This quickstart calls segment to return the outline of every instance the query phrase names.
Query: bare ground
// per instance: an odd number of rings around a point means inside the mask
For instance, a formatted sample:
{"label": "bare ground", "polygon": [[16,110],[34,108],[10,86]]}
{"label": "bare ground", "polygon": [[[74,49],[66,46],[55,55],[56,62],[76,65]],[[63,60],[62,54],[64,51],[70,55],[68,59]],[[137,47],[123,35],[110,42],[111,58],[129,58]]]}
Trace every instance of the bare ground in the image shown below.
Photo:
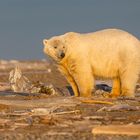
{"label": "bare ground", "polygon": [[[80,139],[85,140],[99,139],[103,140],[108,139],[132,140],[136,140],[140,139],[140,88],[139,81],[137,86],[136,93],[137,93],[135,98],[122,98],[114,99],[104,98],[102,93],[106,93],[101,90],[97,90],[92,98],[80,98],[71,96],[72,92],[69,85],[65,79],[57,70],[56,66],[52,62],[40,61],[0,61],[0,139],[13,140],[38,139],[61,140],[65,139],[76,140]],[[45,94],[37,93],[32,94],[26,93],[16,93],[12,92],[9,88],[9,81],[8,79],[10,70],[14,68],[17,64],[20,67],[26,76],[33,82],[40,81],[47,84],[52,84],[60,95],[54,96],[49,96]],[[99,86],[102,82],[98,80],[98,87],[104,89],[104,85]],[[111,85],[107,82],[106,84]]]}

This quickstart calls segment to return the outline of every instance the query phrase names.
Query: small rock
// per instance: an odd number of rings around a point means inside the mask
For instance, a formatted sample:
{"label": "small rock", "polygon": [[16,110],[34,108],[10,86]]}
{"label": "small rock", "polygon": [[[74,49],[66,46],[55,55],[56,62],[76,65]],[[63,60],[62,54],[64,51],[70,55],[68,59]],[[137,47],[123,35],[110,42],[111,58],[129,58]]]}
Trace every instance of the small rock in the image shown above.
{"label": "small rock", "polygon": [[50,68],[47,70],[49,74],[50,73],[51,73],[52,70]]}
{"label": "small rock", "polygon": [[98,89],[103,90],[107,92],[110,92],[112,88],[106,84],[97,84],[96,87],[97,90],[100,90]]}

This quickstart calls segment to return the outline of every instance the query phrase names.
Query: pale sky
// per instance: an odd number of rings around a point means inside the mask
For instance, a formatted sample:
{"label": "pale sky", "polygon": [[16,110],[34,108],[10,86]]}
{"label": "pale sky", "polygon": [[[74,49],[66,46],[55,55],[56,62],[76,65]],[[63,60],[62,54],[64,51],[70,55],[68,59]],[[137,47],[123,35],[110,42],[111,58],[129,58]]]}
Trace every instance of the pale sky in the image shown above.
{"label": "pale sky", "polygon": [[44,38],[48,38],[52,36],[62,34],[69,31],[84,32],[93,32],[101,29],[108,28],[118,28],[123,29],[131,33],[140,38],[140,0],[0,0],[0,59],[41,59],[45,58],[45,57],[42,51],[43,49],[42,41]]}

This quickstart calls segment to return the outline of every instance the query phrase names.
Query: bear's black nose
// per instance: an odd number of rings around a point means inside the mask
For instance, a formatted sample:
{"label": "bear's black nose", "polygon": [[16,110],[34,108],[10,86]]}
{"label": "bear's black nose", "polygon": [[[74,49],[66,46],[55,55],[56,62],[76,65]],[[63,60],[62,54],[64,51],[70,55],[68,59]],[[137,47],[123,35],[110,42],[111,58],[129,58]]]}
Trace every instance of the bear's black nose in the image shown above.
{"label": "bear's black nose", "polygon": [[65,53],[63,51],[60,56],[62,57],[60,58],[64,58],[65,57]]}

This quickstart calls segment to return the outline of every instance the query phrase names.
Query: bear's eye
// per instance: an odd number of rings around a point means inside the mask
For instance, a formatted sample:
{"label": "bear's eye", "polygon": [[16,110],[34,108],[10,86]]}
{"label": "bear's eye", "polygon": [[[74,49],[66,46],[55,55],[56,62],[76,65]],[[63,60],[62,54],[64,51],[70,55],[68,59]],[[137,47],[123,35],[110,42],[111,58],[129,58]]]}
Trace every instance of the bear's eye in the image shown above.
{"label": "bear's eye", "polygon": [[62,47],[65,48],[65,46]]}
{"label": "bear's eye", "polygon": [[57,47],[58,46],[54,46],[55,50]]}

